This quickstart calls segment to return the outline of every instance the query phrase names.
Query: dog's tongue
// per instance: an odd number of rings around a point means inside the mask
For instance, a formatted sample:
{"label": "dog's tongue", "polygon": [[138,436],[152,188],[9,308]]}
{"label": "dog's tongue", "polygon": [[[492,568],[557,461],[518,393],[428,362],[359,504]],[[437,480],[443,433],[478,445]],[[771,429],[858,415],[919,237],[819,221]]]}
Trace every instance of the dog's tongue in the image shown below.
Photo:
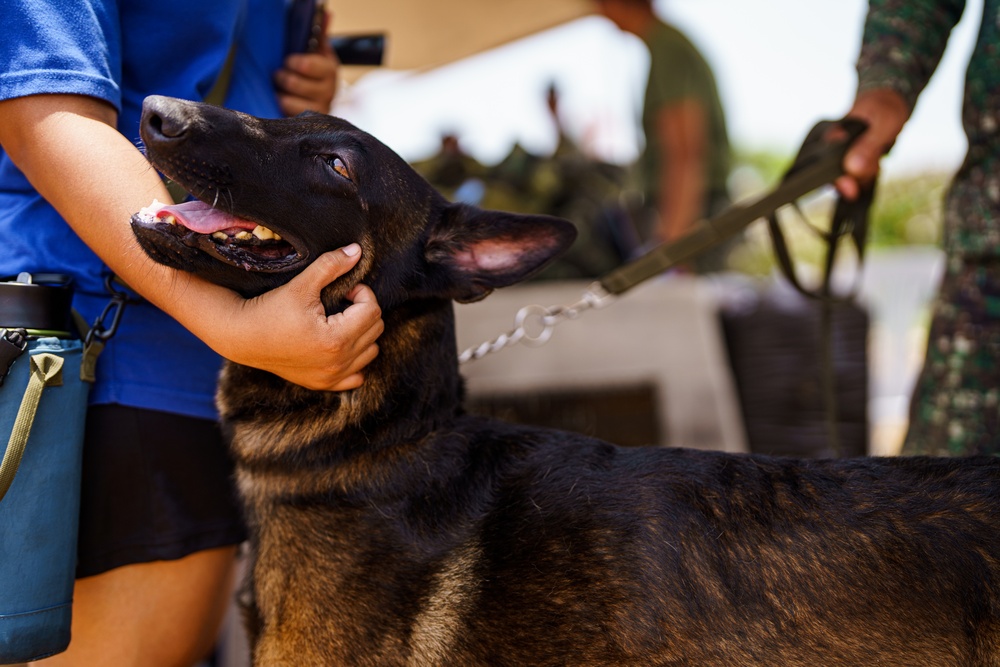
{"label": "dog's tongue", "polygon": [[177,223],[192,231],[203,234],[210,234],[231,229],[253,230],[258,224],[231,215],[200,201],[190,201],[179,204],[162,206],[155,210],[155,215],[163,220],[169,215],[173,215]]}

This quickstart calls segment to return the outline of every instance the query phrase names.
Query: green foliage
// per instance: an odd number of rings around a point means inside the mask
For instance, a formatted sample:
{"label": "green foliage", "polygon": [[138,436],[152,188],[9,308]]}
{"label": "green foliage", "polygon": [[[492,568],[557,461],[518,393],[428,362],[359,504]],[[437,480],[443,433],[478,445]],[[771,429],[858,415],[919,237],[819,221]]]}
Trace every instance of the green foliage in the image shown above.
{"label": "green foliage", "polygon": [[887,181],[883,178],[878,185],[870,221],[869,242],[872,247],[890,247],[904,245],[935,245],[940,241],[944,197],[951,175],[940,173],[927,173]]}

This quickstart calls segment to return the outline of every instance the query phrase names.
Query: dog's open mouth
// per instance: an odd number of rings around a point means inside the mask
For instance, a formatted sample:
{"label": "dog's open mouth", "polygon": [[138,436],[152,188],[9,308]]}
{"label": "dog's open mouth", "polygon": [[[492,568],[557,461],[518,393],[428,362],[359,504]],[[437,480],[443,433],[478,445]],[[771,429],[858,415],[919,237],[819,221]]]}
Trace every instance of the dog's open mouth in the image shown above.
{"label": "dog's open mouth", "polygon": [[214,256],[220,260],[247,270],[269,272],[285,270],[304,258],[294,245],[279,234],[260,224],[240,218],[200,201],[191,201],[169,206],[154,199],[152,204],[142,209],[133,216],[132,223],[155,231],[186,246],[200,250]]}

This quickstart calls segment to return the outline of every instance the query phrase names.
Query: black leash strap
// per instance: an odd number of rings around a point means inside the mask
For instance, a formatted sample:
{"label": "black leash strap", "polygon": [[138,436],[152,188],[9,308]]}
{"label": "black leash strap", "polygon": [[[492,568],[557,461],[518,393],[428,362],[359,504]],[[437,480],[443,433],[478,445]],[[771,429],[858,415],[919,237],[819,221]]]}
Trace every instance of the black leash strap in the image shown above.
{"label": "black leash strap", "polygon": [[[831,220],[829,231],[825,231],[810,225],[811,229],[824,241],[827,249],[822,282],[818,290],[811,290],[804,286],[795,269],[782,229],[777,220],[777,211],[772,211],[767,217],[769,230],[776,258],[779,266],[791,285],[804,296],[823,301],[850,301],[855,295],[855,289],[843,297],[834,297],[831,288],[831,277],[840,238],[849,237],[856,251],[859,263],[863,260],[867,229],[868,213],[874,197],[874,185],[862,189],[857,199],[852,202],[839,197]],[[799,153],[783,179],[783,184],[813,163],[825,160],[829,136],[847,133],[841,156],[866,127],[863,122],[855,119],[845,119],[840,121],[824,121],[817,124],[807,136]]]}
{"label": "black leash strap", "polygon": [[[598,281],[609,294],[619,295],[650,278],[688,261],[731,237],[758,219],[772,217],[778,210],[820,187],[831,183],[843,174],[842,161],[848,149],[866,127],[862,121],[847,118],[839,121],[825,121],[818,124],[808,135],[796,159],[776,188],[757,199],[733,205],[714,218],[699,221],[687,235],[676,241],[659,246],[641,257],[607,274]],[[783,269],[792,269],[783,236],[774,242],[778,260]],[[802,287],[792,271],[786,272],[798,289]],[[864,234],[864,224],[853,227],[860,233]],[[863,209],[866,214],[870,196]]]}
{"label": "black leash strap", "polygon": [[[821,283],[818,289],[810,289],[804,286],[798,275],[775,210],[768,217],[768,227],[777,262],[784,276],[797,291],[808,298],[820,301],[820,341],[821,387],[829,442],[835,455],[839,457],[842,453],[839,424],[839,410],[837,396],[835,365],[833,355],[833,308],[836,303],[852,302],[859,286],[857,282],[845,296],[834,296],[832,289],[832,273],[841,238],[848,237],[855,248],[859,267],[863,263],[869,211],[874,197],[874,184],[862,188],[857,199],[849,201],[839,197],[835,206],[829,229],[825,231],[810,225],[811,229],[825,242],[826,253]],[[785,176],[786,180],[805,168],[822,152],[828,137],[848,133],[847,147],[866,129],[865,123],[854,119],[846,119],[839,122],[824,121],[816,125],[807,136],[798,155]]]}
{"label": "black leash strap", "polygon": [[788,204],[797,207],[796,200],[820,187],[831,183],[843,174],[842,163],[848,148],[868,127],[862,120],[847,118],[837,121],[821,121],[809,132],[797,156],[776,188],[755,200],[733,206],[714,218],[698,222],[686,236],[674,242],[659,246],[643,256],[607,274],[598,282],[609,294],[619,295],[646,280],[695,257],[726,240],[760,218],[766,218],[777,262],[783,274],[797,291],[821,303],[820,336],[822,381],[828,436],[835,455],[840,456],[839,422],[832,348],[832,309],[835,302],[849,302],[854,298],[857,286],[845,297],[835,297],[832,292],[832,273],[840,238],[847,236],[854,243],[859,265],[863,261],[868,214],[874,195],[874,185],[864,188],[856,201],[838,199],[828,231],[812,228],[826,243],[826,255],[822,283],[816,291],[806,288],[798,277],[782,229],[777,220],[777,211]]}

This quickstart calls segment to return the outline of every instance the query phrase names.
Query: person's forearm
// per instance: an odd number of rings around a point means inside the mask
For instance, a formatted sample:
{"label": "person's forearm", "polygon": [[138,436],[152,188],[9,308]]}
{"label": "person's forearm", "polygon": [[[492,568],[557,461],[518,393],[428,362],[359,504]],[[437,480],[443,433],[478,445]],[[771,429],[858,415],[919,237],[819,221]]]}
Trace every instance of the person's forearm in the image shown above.
{"label": "person's forearm", "polygon": [[687,234],[701,215],[705,194],[704,164],[696,158],[688,161],[674,160],[665,164],[661,172],[660,187],[660,203],[658,207],[660,222],[658,233],[662,241],[673,241]]}
{"label": "person's forearm", "polygon": [[902,3],[897,0],[870,0],[861,49],[857,65],[859,94],[872,90],[889,89],[897,91],[911,111],[919,94],[923,90],[939,62],[951,31],[960,19],[966,4],[965,0],[912,0]]}
{"label": "person's forearm", "polygon": [[201,337],[211,338],[213,316],[229,298],[236,307],[235,294],[187,274],[170,269],[149,259],[136,242],[129,224],[130,215],[157,198],[167,201],[168,195],[156,172],[137,149],[115,129],[115,111],[102,102],[89,98],[51,95],[21,98],[0,103],[0,143],[36,189],[53,205],[85,243],[118,275],[134,289]]}
{"label": "person's forearm", "polygon": [[[91,98],[53,95],[28,97],[0,102],[0,143],[42,196],[49,200],[84,242],[134,289],[170,315],[218,353],[230,360],[266,370],[310,389],[342,390],[360,386],[362,370],[377,354],[376,339],[382,330],[381,312],[371,290],[359,284],[347,296],[354,303],[344,311],[327,317],[319,296],[323,287],[351,269],[359,259],[358,248],[324,253],[291,282],[254,299],[245,300],[232,291],[154,262],[139,248],[129,225],[130,216],[156,197],[165,200],[168,196],[157,174],[138,150],[114,128],[115,111],[104,103]],[[286,345],[293,335],[301,345]]]}
{"label": "person's forearm", "polygon": [[707,143],[704,117],[701,105],[693,101],[686,101],[661,110],[658,120],[658,143],[661,167],[659,175],[657,209],[660,218],[657,233],[661,241],[673,241],[687,233],[704,212],[703,208],[706,197],[706,165]]}
{"label": "person's forearm", "polygon": [[[42,196],[49,200],[85,243],[134,289],[165,311],[215,351],[230,360],[265,370],[310,389],[343,390],[359,386],[363,380],[362,370],[379,352],[375,341],[382,331],[381,311],[371,290],[358,284],[346,297],[354,303],[342,312],[328,316],[319,297],[323,287],[353,268],[360,256],[356,245],[321,255],[289,283],[253,299],[244,299],[234,292],[152,261],[139,247],[128,224],[132,214],[150,203],[154,197],[166,200],[168,196],[155,171],[136,148],[115,129],[115,111],[95,98],[54,95],[26,97],[0,102],[0,143]],[[286,344],[294,336],[301,345]]]}

